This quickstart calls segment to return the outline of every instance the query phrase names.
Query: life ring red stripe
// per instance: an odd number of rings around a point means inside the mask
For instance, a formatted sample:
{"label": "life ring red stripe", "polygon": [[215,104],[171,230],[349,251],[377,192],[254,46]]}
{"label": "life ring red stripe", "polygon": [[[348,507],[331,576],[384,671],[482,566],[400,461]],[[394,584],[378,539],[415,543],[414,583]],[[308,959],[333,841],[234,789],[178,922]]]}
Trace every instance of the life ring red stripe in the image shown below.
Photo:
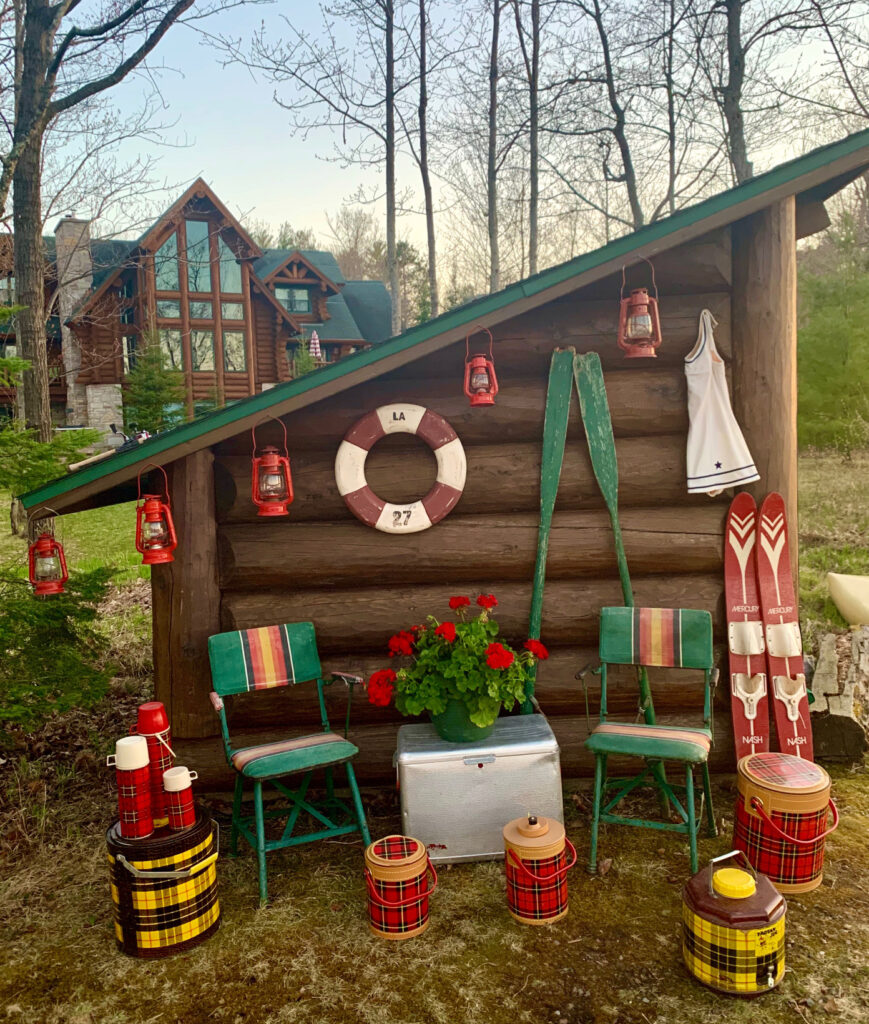
{"label": "life ring red stripe", "polygon": [[370,450],[385,434],[377,409],[364,416],[355,423],[345,435],[344,440],[354,444],[366,451]]}
{"label": "life ring red stripe", "polygon": [[461,497],[461,491],[445,483],[436,482],[432,489],[422,500],[422,504],[433,525],[445,517],[452,509]]}
{"label": "life ring red stripe", "polygon": [[344,500],[354,515],[367,525],[375,527],[385,506],[386,502],[381,499],[367,485],[357,490],[344,495]]}
{"label": "life ring red stripe", "polygon": [[456,439],[458,435],[444,418],[430,410],[426,410],[416,431],[416,435],[426,442],[434,450]]}

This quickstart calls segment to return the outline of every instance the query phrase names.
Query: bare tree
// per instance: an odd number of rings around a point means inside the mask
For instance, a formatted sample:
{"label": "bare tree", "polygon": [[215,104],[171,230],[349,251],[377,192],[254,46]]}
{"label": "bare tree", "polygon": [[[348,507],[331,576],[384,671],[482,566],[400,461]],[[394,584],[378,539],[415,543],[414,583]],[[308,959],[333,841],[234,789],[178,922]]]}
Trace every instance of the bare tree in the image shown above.
{"label": "bare tree", "polygon": [[22,355],[32,366],[24,375],[24,405],[26,421],[36,427],[41,440],[49,441],[51,434],[48,369],[44,330],[44,270],[41,234],[43,224],[41,185],[43,142],[48,126],[57,118],[120,82],[144,61],[174,23],[189,9],[194,0],[138,0],[118,8],[114,3],[81,22],[72,19],[80,0],[63,0],[53,5],[47,0],[16,0],[15,36],[21,47],[17,58],[11,146],[0,157],[0,210],[4,207],[11,186],[13,193],[15,275],[19,302],[25,307],[17,320]]}
{"label": "bare tree", "polygon": [[501,276],[498,229],[498,92],[499,70],[499,43],[502,0],[492,0],[492,13],[491,42],[489,52],[489,88],[487,154],[487,211],[489,242],[489,292],[497,292],[501,286]]}
{"label": "bare tree", "polygon": [[540,0],[530,0],[530,40],[526,41],[527,32],[520,13],[520,0],[513,0],[516,29],[527,81],[529,121],[528,133],[529,147],[529,190],[528,273],[534,275],[538,269],[539,166],[539,86],[540,64]]}

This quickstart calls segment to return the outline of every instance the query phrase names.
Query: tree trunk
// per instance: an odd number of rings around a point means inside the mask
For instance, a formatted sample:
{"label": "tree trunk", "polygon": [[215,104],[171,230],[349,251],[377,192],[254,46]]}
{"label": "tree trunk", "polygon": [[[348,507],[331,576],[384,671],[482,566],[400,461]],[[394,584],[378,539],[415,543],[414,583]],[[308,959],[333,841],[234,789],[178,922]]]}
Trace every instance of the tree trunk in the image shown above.
{"label": "tree trunk", "polygon": [[753,177],[753,164],[748,160],[742,106],[742,93],[745,71],[745,54],[741,34],[741,14],[744,0],[726,0],[727,32],[728,82],[720,90],[722,111],[726,121],[728,153],[737,183],[741,183]]}
{"label": "tree trunk", "polygon": [[500,290],[500,262],[498,236],[497,184],[497,115],[498,97],[497,90],[499,73],[498,68],[498,57],[500,18],[501,9],[500,0],[493,0],[492,40],[490,54],[487,166],[487,211],[490,257],[490,277],[489,288],[491,293]]}
{"label": "tree trunk", "polygon": [[529,158],[530,166],[529,225],[529,275],[535,275],[538,270],[538,215],[539,193],[539,101],[538,95],[540,52],[540,0],[531,0],[532,41],[531,62],[531,72],[529,80]]}
{"label": "tree trunk", "polygon": [[13,242],[17,300],[24,307],[18,315],[16,330],[20,356],[32,364],[23,376],[25,424],[36,429],[40,441],[48,442],[52,435],[50,409],[44,297],[44,258],[42,237],[41,184],[42,139],[45,125],[39,110],[45,72],[49,62],[52,37],[52,11],[43,0],[36,0],[26,8],[15,129],[15,141],[29,137],[13,175]]}
{"label": "tree trunk", "polygon": [[395,117],[394,0],[387,0],[384,7],[385,21],[385,43],[386,59],[385,78],[386,132],[386,207],[387,271],[392,302],[392,330],[393,336],[401,332],[402,314],[397,255],[396,216],[395,152],[396,146]]}
{"label": "tree trunk", "polygon": [[427,33],[426,0],[419,0],[419,29],[420,33],[419,66],[420,79],[419,92],[419,121],[420,167],[424,196],[428,258],[428,273],[431,317],[436,317],[439,312],[439,295],[436,264],[436,248],[432,191],[428,160],[427,114],[428,101],[427,82]]}

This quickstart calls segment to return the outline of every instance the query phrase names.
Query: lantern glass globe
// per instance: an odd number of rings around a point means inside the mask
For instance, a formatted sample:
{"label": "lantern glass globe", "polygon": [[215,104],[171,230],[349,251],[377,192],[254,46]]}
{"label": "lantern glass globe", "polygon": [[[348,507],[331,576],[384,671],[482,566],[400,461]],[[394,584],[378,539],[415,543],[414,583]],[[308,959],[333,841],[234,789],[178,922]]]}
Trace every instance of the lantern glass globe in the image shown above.
{"label": "lantern glass globe", "polygon": [[168,542],[169,538],[168,530],[165,522],[162,518],[156,521],[150,522],[146,521],[143,525],[143,537],[146,544],[150,547],[159,547],[164,545]]}
{"label": "lantern glass globe", "polygon": [[270,470],[265,470],[260,473],[259,482],[259,493],[261,498],[266,499],[271,499],[282,500],[286,498],[287,494],[286,482],[283,473]]}
{"label": "lantern glass globe", "polygon": [[45,556],[37,556],[34,565],[34,576],[37,581],[55,581],[61,579],[61,570],[59,558],[55,555],[49,555]]}
{"label": "lantern glass globe", "polygon": [[633,340],[652,338],[652,319],[649,313],[632,315],[628,318],[626,334],[628,339]]}

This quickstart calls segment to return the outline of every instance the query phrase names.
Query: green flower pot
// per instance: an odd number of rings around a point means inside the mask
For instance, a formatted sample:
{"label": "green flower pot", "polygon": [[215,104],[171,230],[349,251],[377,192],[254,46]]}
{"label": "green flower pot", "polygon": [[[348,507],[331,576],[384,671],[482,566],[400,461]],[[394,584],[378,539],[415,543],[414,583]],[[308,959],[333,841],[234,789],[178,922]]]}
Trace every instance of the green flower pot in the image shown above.
{"label": "green flower pot", "polygon": [[480,727],[474,724],[470,719],[466,705],[462,701],[449,700],[443,713],[437,714],[430,713],[431,719],[439,736],[446,741],[456,743],[470,743],[482,740],[488,737],[494,730],[494,722],[487,727]]}

